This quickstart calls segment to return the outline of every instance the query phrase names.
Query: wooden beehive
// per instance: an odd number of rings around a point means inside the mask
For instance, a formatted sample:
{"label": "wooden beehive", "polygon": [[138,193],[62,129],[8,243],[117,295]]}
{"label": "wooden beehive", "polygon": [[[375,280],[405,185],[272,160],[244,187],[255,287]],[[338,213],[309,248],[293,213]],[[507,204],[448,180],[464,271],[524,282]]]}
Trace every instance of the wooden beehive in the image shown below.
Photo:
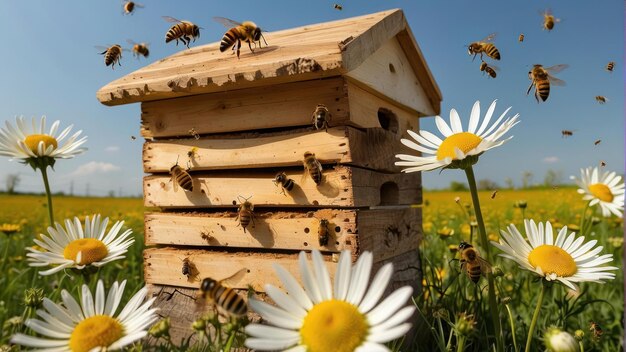
{"label": "wooden beehive", "polygon": [[[370,15],[264,34],[270,46],[250,51],[243,47],[240,58],[218,51],[219,42],[191,48],[156,62],[111,83],[99,90],[96,97],[105,105],[114,105],[142,102],[141,133],[146,139],[143,150],[144,180],[145,206],[160,209],[146,213],[145,220],[145,279],[154,293],[168,292],[159,303],[172,318],[174,334],[188,333],[188,324],[194,319],[192,297],[201,277],[225,278],[244,267],[248,272],[235,288],[245,289],[249,285],[261,293],[267,283],[281,287],[271,265],[277,263],[297,274],[297,254],[302,250],[320,249],[328,262],[336,261],[339,250],[350,250],[354,260],[364,251],[373,251],[375,267],[393,261],[396,270],[391,287],[420,284],[418,244],[421,233],[421,210],[414,205],[422,203],[420,173],[402,174],[394,164],[394,154],[403,151],[399,140],[409,129],[418,130],[418,117],[439,114],[441,95],[427,67],[401,10],[391,10]],[[169,171],[178,159],[181,165],[189,163],[195,191],[188,192],[171,185]],[[318,186],[311,180],[303,182],[303,153],[311,151],[324,166],[324,181]],[[245,233],[236,221],[238,196],[249,197],[255,206],[255,226]],[[316,130],[312,126],[312,114],[319,103],[326,104],[332,115],[329,129]],[[277,171],[283,171],[297,183],[293,190],[283,195],[272,181]],[[321,247],[317,233],[320,218],[330,222],[331,242]],[[183,258],[188,258],[196,267],[199,278],[188,278],[180,272]],[[195,147],[192,157],[187,155]]]}

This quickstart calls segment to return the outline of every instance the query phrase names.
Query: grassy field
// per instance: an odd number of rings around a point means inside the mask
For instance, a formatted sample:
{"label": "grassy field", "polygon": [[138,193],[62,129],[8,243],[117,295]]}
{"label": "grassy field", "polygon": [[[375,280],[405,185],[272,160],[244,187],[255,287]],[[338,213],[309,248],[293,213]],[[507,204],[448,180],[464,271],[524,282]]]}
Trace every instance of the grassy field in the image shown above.
{"label": "grassy field", "polygon": [[[452,333],[458,334],[461,313],[471,317],[465,351],[485,351],[484,339],[489,328],[486,300],[481,293],[486,285],[483,279],[476,287],[460,270],[457,254],[452,251],[462,240],[476,243],[475,227],[471,226],[473,214],[469,192],[432,191],[424,194],[423,219],[424,236],[421,247],[424,292],[414,298],[420,312],[416,349],[422,351],[445,350]],[[33,237],[45,232],[48,222],[45,196],[14,196],[0,195],[0,224],[17,224],[21,230],[11,234],[0,234],[0,288],[0,323],[2,327],[0,345],[5,344],[17,328],[14,320],[24,318],[23,292],[30,287],[43,288],[46,296],[54,300],[58,299],[61,287],[76,291],[76,287],[85,280],[92,286],[96,281],[71,273],[62,273],[42,278],[26,264],[24,248],[33,245]],[[623,276],[621,268],[616,280],[603,284],[590,283],[581,285],[581,292],[575,296],[560,285],[555,285],[545,298],[537,330],[537,342],[547,326],[556,325],[572,333],[579,329],[585,332],[584,341],[585,351],[616,351],[621,348],[623,301]],[[586,206],[574,188],[532,190],[500,190],[494,197],[493,192],[481,192],[480,198],[488,234],[492,240],[497,240],[501,229],[512,223],[522,230],[524,217],[539,221],[549,221],[557,228],[564,225],[576,229]],[[130,280],[125,294],[130,295],[143,286],[141,255],[143,248],[143,206],[142,199],[54,197],[55,220],[60,221],[75,216],[83,217],[97,213],[114,221],[125,220],[125,227],[133,230],[136,241],[129,251],[128,258],[104,267],[98,274],[107,287],[115,280]],[[503,271],[496,281],[499,299],[507,304],[502,304],[502,321],[509,352],[523,348],[539,285],[530,273],[519,269],[510,261],[497,257],[491,263]],[[613,253],[615,258],[613,265],[621,267],[623,225],[620,218],[600,219],[585,237],[595,239],[605,248],[602,253]],[[589,329],[591,321],[599,323],[605,333],[599,338],[594,338]],[[533,350],[539,350],[543,347],[536,344]],[[492,255],[499,253],[493,247]]]}

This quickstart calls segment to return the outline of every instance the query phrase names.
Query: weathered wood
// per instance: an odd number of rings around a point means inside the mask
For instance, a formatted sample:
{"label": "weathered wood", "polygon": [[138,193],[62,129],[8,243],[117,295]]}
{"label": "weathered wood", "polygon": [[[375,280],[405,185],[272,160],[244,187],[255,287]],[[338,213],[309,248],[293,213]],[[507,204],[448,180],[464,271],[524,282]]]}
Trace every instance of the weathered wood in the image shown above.
{"label": "weathered wood", "polygon": [[[269,33],[265,36],[271,46],[257,49],[253,54],[244,47],[240,58],[218,51],[218,42],[185,50],[149,65],[109,84],[98,91],[97,98],[105,105],[116,105],[144,101],[169,99],[177,97],[237,89],[241,89],[342,75],[357,68],[383,45],[408,27],[405,17],[401,10],[391,10],[370,15]],[[427,93],[437,91],[436,86],[429,74],[416,77],[422,85],[436,87],[426,89]],[[417,46],[412,40],[403,40],[400,45]],[[419,52],[419,48],[402,48],[407,53]],[[420,60],[418,65],[426,65],[420,55],[409,60]],[[394,96],[399,92],[387,90],[382,94]],[[409,105],[413,109],[421,112],[422,107]],[[432,96],[432,101],[440,101],[441,97]]]}
{"label": "weathered wood", "polygon": [[[335,252],[343,250],[350,250],[356,254],[357,244],[355,237],[356,229],[356,212],[351,210],[340,210],[322,209],[314,212],[277,212],[273,213],[261,212],[255,213],[254,225],[249,226],[245,234],[241,228],[234,212],[226,213],[149,213],[145,215],[145,239],[146,245],[166,245],[216,247],[265,248],[299,250],[307,250],[316,249]],[[330,238],[327,245],[320,246],[318,238],[319,223],[322,218],[329,221],[328,227]]]}
{"label": "weathered wood", "polygon": [[196,140],[195,138],[148,141],[143,146],[144,173],[168,172],[178,158],[180,165],[185,165],[185,159],[194,171],[245,168],[259,168],[301,166],[304,152],[314,150],[317,159],[326,164],[346,164],[388,172],[399,172],[400,168],[394,165],[394,155],[399,152],[400,143],[393,133],[379,128],[362,131],[351,127],[343,126],[317,131],[311,129],[298,132],[289,131],[277,133],[257,134],[244,133],[226,137],[218,136]]}
{"label": "weathered wood", "polygon": [[427,95],[420,83],[408,59],[405,55],[401,46],[396,38],[394,36],[376,50],[377,51],[368,57],[356,68],[347,73],[347,76],[359,82],[373,91],[378,92],[385,96],[389,97],[406,109],[418,111],[425,115],[436,115],[435,110],[428,99]]}
{"label": "weathered wood", "polygon": [[[221,92],[174,99],[142,103],[142,121],[141,134],[145,137],[160,137],[189,136],[192,128],[199,134],[217,133],[264,129],[280,127],[311,126],[312,115],[318,103],[326,104],[332,115],[331,125],[345,124],[349,118],[348,114],[347,97],[344,80],[340,78],[331,79],[306,81],[244,90]],[[358,120],[352,123],[359,126]]]}
{"label": "weathered wood", "polygon": [[[149,248],[144,251],[144,276],[146,284],[157,284],[181,287],[199,288],[201,279],[208,277],[218,280],[227,279],[242,269],[246,269],[245,274],[236,276],[239,280],[235,282],[227,281],[230,288],[246,289],[251,286],[256,292],[265,292],[264,285],[269,284],[284,289],[273,268],[274,263],[280,265],[291,273],[298,273],[298,254],[257,253],[251,252],[223,252],[211,250],[189,250],[170,248]],[[193,266],[195,275],[188,277],[182,274],[182,262],[187,257]],[[338,255],[334,254],[330,255],[324,254],[330,276],[334,277],[335,265],[329,265],[338,260]]]}
{"label": "weathered wood", "polygon": [[333,169],[324,169],[322,182],[318,187],[304,171],[285,170],[286,175],[297,183],[291,191],[283,194],[273,182],[276,173],[263,170],[251,170],[223,171],[211,173],[191,173],[195,191],[188,192],[172,183],[170,175],[152,175],[144,178],[144,204],[149,207],[177,208],[234,207],[240,203],[239,197],[253,197],[249,200],[256,206],[299,206],[368,207],[374,205],[417,204],[421,190],[419,173],[386,174],[353,167],[338,166]]}

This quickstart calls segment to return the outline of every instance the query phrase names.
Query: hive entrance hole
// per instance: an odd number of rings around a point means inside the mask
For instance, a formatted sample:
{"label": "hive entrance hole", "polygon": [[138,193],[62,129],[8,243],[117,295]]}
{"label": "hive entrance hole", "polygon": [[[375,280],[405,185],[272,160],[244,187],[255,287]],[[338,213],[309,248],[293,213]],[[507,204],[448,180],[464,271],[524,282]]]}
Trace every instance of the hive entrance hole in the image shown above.
{"label": "hive entrance hole", "polygon": [[397,205],[399,202],[399,190],[398,185],[394,182],[389,181],[384,183],[380,188],[380,205]]}
{"label": "hive entrance hole", "polygon": [[384,108],[379,108],[378,113],[378,118],[380,125],[382,128],[395,134],[397,134],[399,127],[398,120],[395,114],[391,110]]}

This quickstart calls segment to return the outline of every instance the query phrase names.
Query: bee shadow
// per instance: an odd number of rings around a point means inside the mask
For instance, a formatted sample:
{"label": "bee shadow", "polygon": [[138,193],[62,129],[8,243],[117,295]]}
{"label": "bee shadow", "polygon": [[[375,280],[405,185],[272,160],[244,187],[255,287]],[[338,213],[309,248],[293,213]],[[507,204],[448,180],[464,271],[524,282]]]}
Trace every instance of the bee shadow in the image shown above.
{"label": "bee shadow", "polygon": [[246,233],[248,233],[260,243],[263,247],[270,248],[274,247],[274,234],[271,228],[267,222],[265,216],[253,216],[254,223],[246,228]]}
{"label": "bee shadow", "polygon": [[275,45],[271,45],[269,46],[265,46],[261,48],[258,48],[254,49],[254,53],[251,54],[262,54],[271,52],[276,50],[280,47]]}
{"label": "bee shadow", "polygon": [[320,193],[329,198],[334,198],[338,196],[340,192],[340,187],[336,184],[335,183],[326,181],[326,178],[324,177],[319,185],[317,185],[317,189]]}

